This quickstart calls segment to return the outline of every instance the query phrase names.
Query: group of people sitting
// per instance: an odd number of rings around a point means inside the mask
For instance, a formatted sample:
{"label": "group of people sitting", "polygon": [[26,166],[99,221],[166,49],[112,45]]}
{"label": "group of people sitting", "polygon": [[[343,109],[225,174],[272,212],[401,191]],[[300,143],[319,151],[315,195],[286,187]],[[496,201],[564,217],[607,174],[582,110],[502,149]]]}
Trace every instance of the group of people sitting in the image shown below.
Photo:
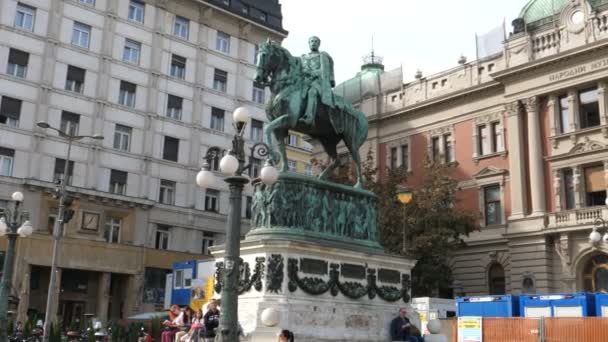
{"label": "group of people sitting", "polygon": [[207,310],[204,315],[201,308],[195,312],[188,306],[182,310],[176,305],[170,306],[169,319],[163,322],[165,329],[162,333],[161,338],[161,342],[191,342],[214,341],[216,334],[216,330],[219,324],[220,313],[218,307],[218,302],[212,299],[207,305]]}
{"label": "group of people sitting", "polygon": [[[183,310],[177,305],[171,305],[169,312],[169,319],[162,322],[165,329],[162,333],[160,342],[210,342],[214,341],[217,332],[216,330],[219,326],[220,312],[218,307],[219,301],[212,299],[207,305],[207,311],[203,314],[202,308],[195,312],[187,305]],[[278,336],[278,342],[294,342],[294,334],[288,330],[282,330]]]}

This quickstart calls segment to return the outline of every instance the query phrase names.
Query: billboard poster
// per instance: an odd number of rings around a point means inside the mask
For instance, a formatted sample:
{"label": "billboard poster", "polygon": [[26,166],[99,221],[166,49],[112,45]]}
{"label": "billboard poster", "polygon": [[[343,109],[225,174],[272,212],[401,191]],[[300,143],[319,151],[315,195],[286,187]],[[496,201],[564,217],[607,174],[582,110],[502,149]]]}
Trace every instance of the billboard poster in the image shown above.
{"label": "billboard poster", "polygon": [[190,306],[195,312],[200,309],[213,297],[214,291],[213,287],[214,283],[214,277],[207,277],[209,278],[197,279],[193,279],[191,286],[191,299]]}
{"label": "billboard poster", "polygon": [[482,342],[482,317],[465,316],[463,317],[458,317],[458,342]]}

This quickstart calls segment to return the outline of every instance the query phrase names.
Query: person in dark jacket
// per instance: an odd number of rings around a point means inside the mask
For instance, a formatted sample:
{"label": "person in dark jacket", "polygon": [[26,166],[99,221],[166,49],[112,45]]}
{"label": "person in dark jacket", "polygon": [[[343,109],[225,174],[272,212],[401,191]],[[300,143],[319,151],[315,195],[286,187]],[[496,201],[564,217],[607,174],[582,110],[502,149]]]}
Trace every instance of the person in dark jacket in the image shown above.
{"label": "person in dark jacket", "polygon": [[204,316],[205,336],[206,340],[213,341],[216,335],[216,330],[219,326],[220,312],[215,301],[212,300],[208,305],[208,310]]}
{"label": "person in dark jacket", "polygon": [[408,311],[404,308],[399,309],[399,316],[392,320],[390,327],[390,333],[392,341],[398,341],[419,342],[420,340],[416,337],[411,335],[411,324],[409,320],[406,316]]}

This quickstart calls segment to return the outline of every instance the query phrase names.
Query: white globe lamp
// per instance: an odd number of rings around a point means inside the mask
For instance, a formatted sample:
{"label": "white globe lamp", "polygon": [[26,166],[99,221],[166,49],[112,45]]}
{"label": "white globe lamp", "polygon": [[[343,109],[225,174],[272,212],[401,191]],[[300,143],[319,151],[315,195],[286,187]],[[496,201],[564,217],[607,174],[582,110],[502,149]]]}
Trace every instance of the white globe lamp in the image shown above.
{"label": "white globe lamp", "polygon": [[248,109],[244,107],[238,107],[233,113],[233,121],[236,123],[247,123],[250,117]]}
{"label": "white globe lamp", "polygon": [[606,233],[605,233],[602,239],[604,243],[608,243],[608,232]]}
{"label": "white globe lamp", "polygon": [[260,177],[263,183],[267,185],[271,185],[275,183],[277,181],[278,177],[278,170],[272,165],[268,162],[266,162],[260,173]]}
{"label": "white globe lamp", "polygon": [[234,175],[237,171],[239,166],[239,162],[236,157],[230,154],[225,155],[220,161],[220,169],[223,174],[228,175]]}
{"label": "white globe lamp", "polygon": [[594,231],[591,232],[589,236],[589,240],[592,244],[596,244],[597,243],[602,239],[602,235],[598,232],[594,230]]}
{"label": "white globe lamp", "polygon": [[212,187],[214,183],[215,185],[216,179],[216,178],[213,172],[204,168],[197,174],[196,179],[196,183],[199,187],[203,188],[207,188]]}
{"label": "white globe lamp", "polygon": [[17,202],[22,202],[24,200],[24,196],[23,193],[17,191],[12,194],[12,199]]}
{"label": "white globe lamp", "polygon": [[26,237],[30,236],[33,232],[33,227],[30,221],[28,220],[26,220],[18,230],[17,232],[20,236],[21,237]]}

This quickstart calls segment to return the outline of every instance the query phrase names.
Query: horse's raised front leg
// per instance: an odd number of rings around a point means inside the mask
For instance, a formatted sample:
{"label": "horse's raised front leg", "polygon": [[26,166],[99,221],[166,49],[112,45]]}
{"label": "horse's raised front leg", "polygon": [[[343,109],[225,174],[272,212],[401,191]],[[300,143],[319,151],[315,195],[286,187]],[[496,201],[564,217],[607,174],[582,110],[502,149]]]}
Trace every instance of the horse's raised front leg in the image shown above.
{"label": "horse's raised front leg", "polygon": [[277,136],[275,132],[282,129],[286,131],[289,127],[289,115],[282,115],[269,123],[264,129],[264,141],[269,147],[269,152],[272,160],[275,164],[280,161],[284,164],[287,164],[286,154],[284,145],[284,141],[277,141],[281,153],[277,154],[272,147],[272,139],[271,137],[274,132],[276,137]]}

